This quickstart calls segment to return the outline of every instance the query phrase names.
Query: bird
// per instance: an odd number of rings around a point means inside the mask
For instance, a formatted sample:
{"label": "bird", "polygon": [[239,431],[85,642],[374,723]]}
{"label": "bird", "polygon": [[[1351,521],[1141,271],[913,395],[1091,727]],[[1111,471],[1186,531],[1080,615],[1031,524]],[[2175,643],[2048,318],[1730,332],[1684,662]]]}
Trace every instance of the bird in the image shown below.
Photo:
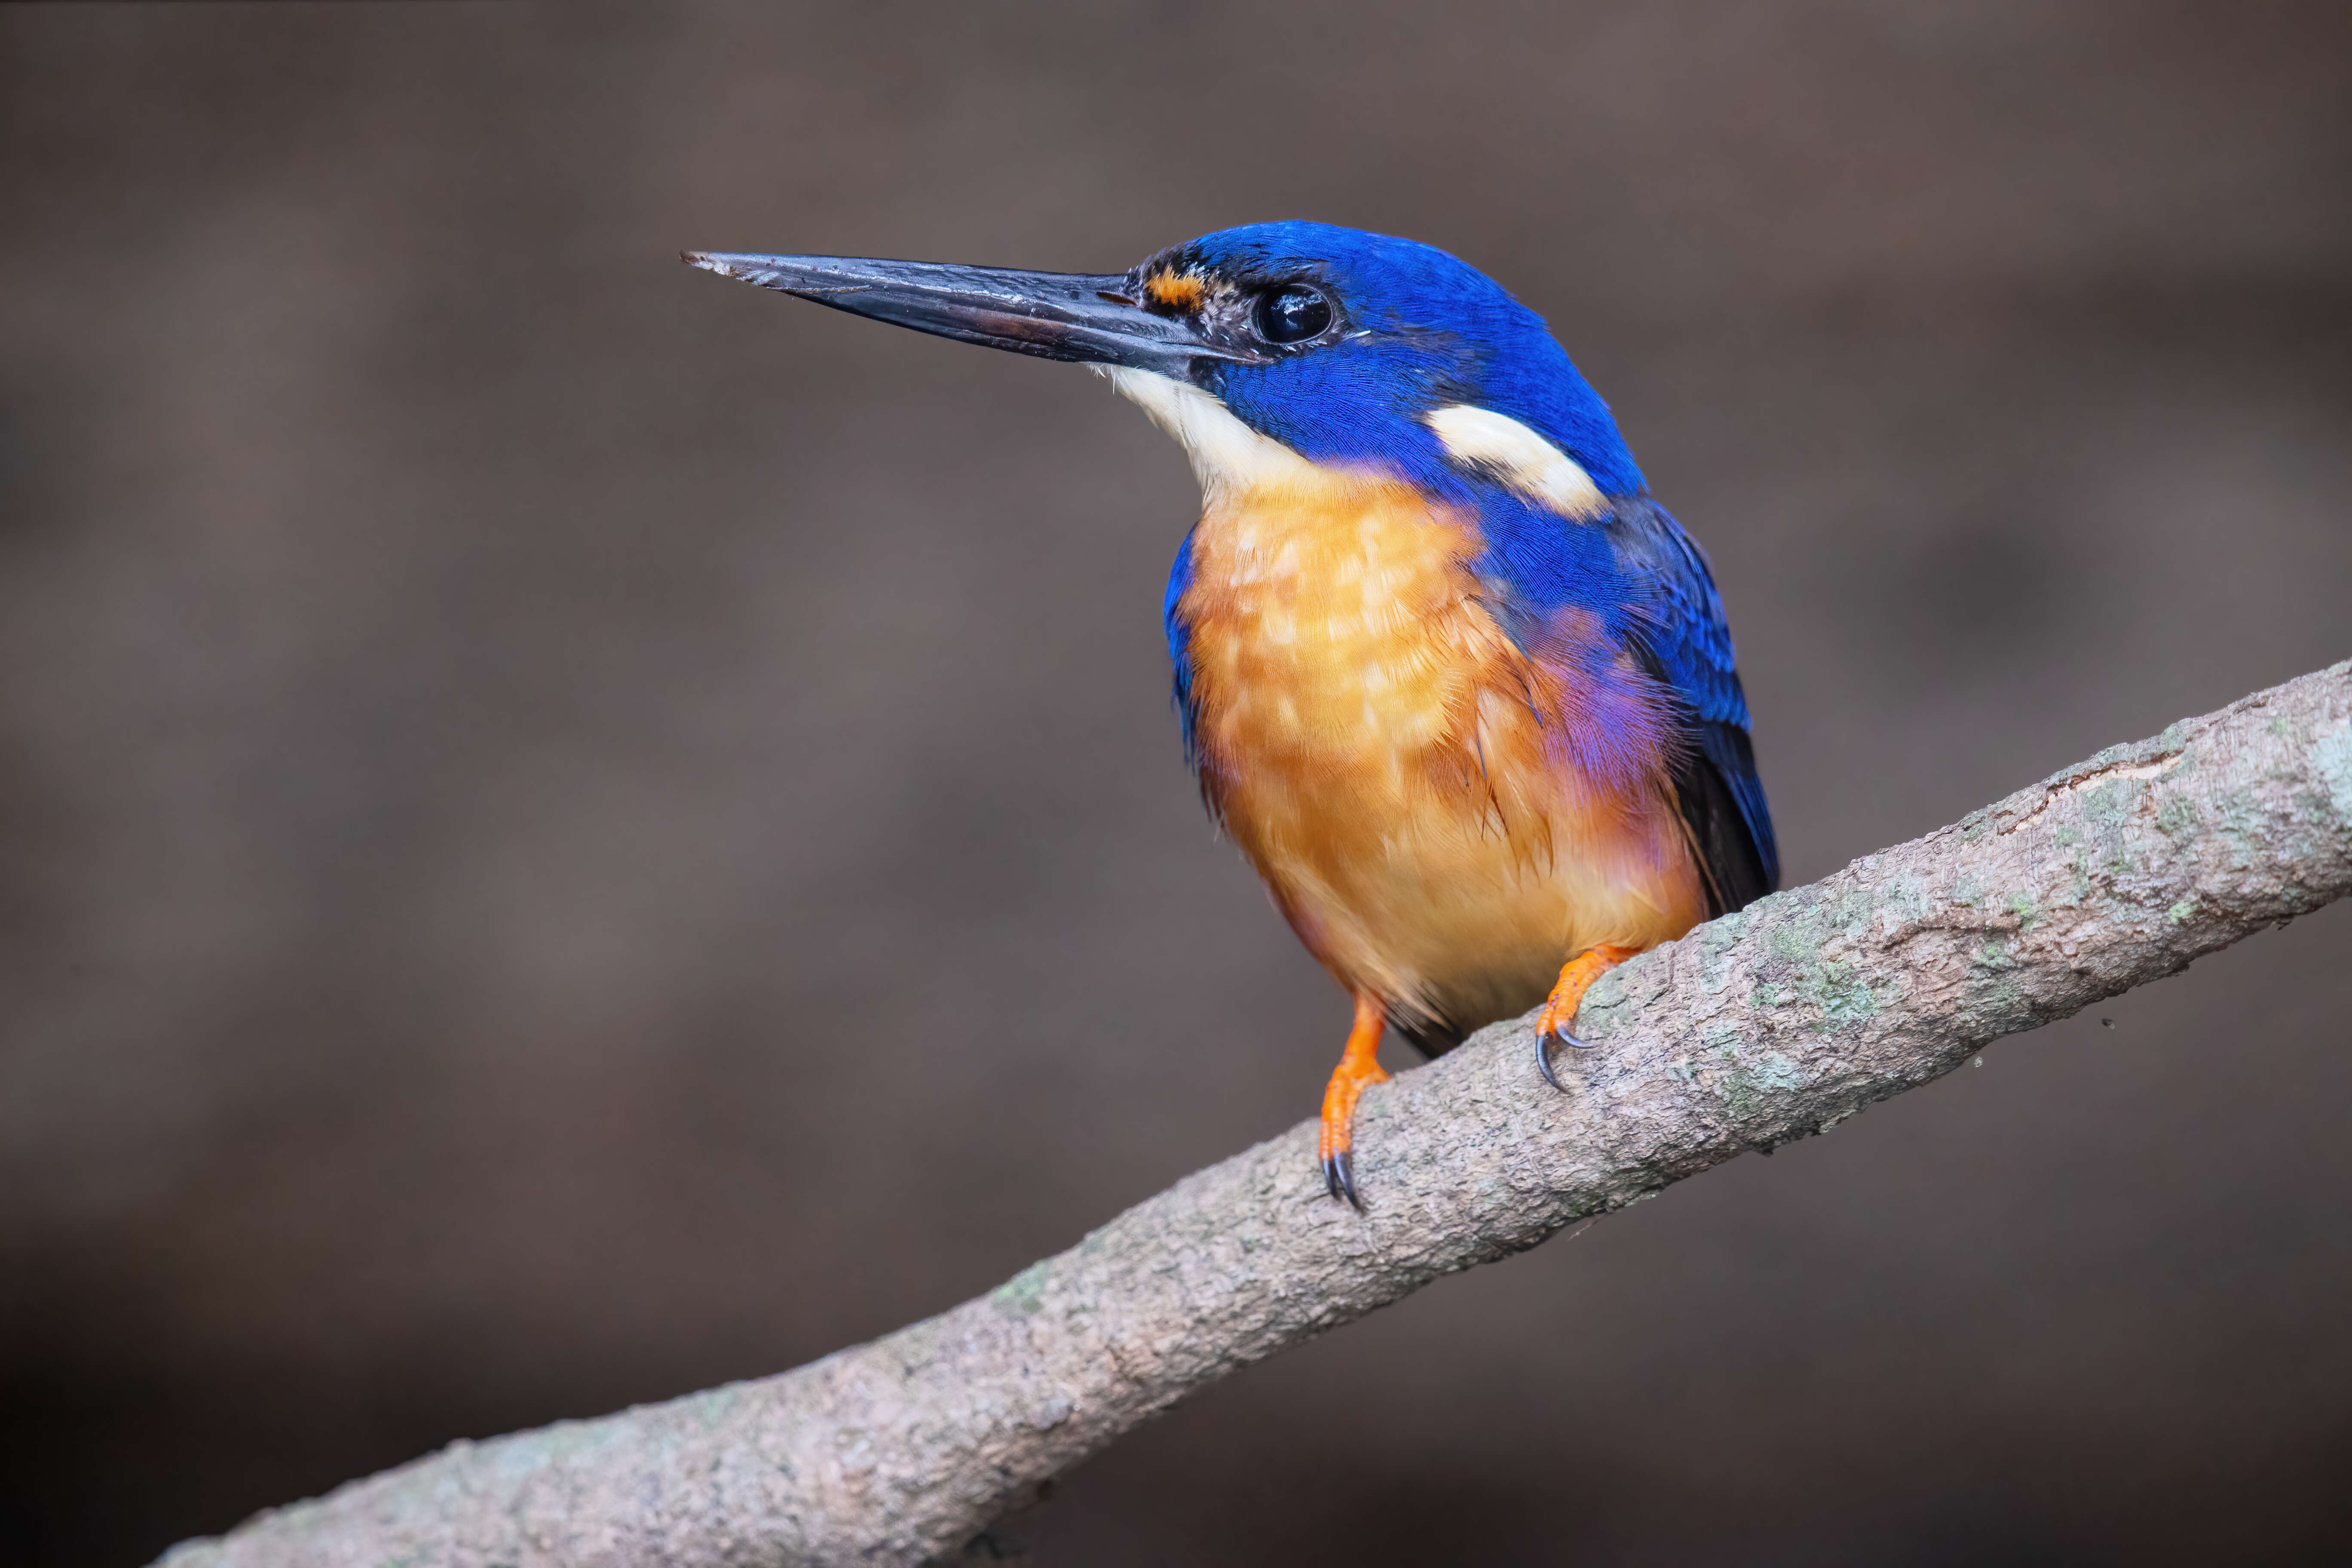
{"label": "bird", "polygon": [[1228,228],[1160,250],[1122,274],[1073,274],[873,258],[688,251],[690,265],[838,310],[957,341],[1092,367],[1184,447],[1202,493],[1202,510],[1178,547],[1162,608],[1182,748],[1212,818],[1255,868],[1301,943],[1353,999],[1353,1022],[1322,1100],[1318,1156],[1327,1194],[1365,1213],[1353,1134],[1359,1097],[1387,1076],[1376,1053],[1389,1029],[1433,1058],[1486,1024],[1537,1009],[1535,1067],[1556,1091],[1555,1046],[1591,1048],[1574,1025],[1586,988],[1614,965],[1771,892],[1780,879],[1778,851],[1726,615],[1706,553],[1652,493],[1611,413],[1538,315],[1471,265],[1423,242],[1321,223],[1282,220]]}

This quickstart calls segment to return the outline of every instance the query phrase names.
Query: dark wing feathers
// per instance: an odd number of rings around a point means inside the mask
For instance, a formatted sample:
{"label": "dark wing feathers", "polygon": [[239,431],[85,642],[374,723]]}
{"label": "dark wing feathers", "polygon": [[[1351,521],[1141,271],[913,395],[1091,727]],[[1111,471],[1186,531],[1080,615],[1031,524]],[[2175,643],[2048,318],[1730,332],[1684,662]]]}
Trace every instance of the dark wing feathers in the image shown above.
{"label": "dark wing feathers", "polygon": [[[1681,814],[1708,885],[1710,917],[1738,910],[1776,889],[1780,873],[1774,833],[1749,738],[1749,721],[1725,614],[1703,553],[1669,514],[1646,499],[1624,501],[1607,523],[1620,563],[1642,584],[1643,596],[1632,637],[1633,651],[1647,673],[1673,693],[1691,742],[1677,759],[1673,783]],[[1456,1046],[1468,1031],[1448,1023],[1391,1015],[1390,1025],[1431,1058]]]}
{"label": "dark wing feathers", "polygon": [[1780,871],[1774,834],[1749,736],[1748,712],[1726,616],[1704,554],[1670,514],[1646,499],[1622,502],[1608,526],[1622,561],[1649,589],[1633,635],[1638,657],[1649,672],[1675,694],[1694,742],[1679,761],[1674,781],[1682,815],[1710,886],[1711,915],[1738,910],[1777,887]]}

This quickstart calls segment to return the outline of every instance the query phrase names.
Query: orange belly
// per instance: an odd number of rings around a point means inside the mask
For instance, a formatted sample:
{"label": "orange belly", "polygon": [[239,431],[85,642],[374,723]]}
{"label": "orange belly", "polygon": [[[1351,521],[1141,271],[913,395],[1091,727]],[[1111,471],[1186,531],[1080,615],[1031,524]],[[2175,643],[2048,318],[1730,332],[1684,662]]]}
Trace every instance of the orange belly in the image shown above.
{"label": "orange belly", "polygon": [[1192,575],[1176,607],[1187,629],[1196,737],[1207,795],[1307,946],[1346,987],[1379,996],[1400,1024],[1457,1033],[1540,1003],[1568,955],[1601,942],[1642,950],[1680,935],[1705,917],[1704,888],[1666,789],[1663,731],[1643,783],[1603,784],[1580,767],[1561,743],[1561,727],[1604,709],[1574,658],[1528,657],[1483,607],[1475,533],[1408,486],[1337,474],[1323,483],[1215,497],[1192,536]]}

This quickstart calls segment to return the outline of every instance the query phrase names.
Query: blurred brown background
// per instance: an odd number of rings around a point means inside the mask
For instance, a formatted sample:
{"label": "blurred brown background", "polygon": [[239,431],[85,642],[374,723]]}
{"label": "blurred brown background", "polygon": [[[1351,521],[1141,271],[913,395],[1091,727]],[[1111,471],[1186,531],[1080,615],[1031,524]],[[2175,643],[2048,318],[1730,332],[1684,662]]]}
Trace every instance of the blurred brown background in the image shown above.
{"label": "blurred brown background", "polygon": [[[2352,653],[2352,11],[2339,4],[1667,2],[1599,5],[13,6],[0,20],[0,1563],[114,1565],[441,1443],[781,1369],[977,1293],[1173,1179],[1312,1112],[1347,1011],[1202,819],[1167,712],[1158,598],[1195,494],[1179,452],[1086,374],[891,331],[687,271],[678,247],[785,248],[1108,270],[1201,230],[1297,215],[1425,237],[1492,271],[1544,313],[1617,410],[1656,489],[1710,546],[1731,605],[1792,882],[1933,826],[2084,753]],[[1771,1161],[1742,1160],[1580,1237],[1456,1280],[1217,1389],[1080,1471],[1018,1531],[1045,1563],[2303,1561],[2352,1546],[2350,910],[2336,908],[2057,1027]]]}

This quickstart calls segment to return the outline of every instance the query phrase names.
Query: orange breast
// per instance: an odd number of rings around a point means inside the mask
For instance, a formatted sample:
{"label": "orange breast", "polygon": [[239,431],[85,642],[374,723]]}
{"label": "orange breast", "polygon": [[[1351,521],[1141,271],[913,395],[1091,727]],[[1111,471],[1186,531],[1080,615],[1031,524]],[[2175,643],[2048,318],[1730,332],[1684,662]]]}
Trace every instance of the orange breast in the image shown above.
{"label": "orange breast", "polygon": [[1482,605],[1475,531],[1408,486],[1335,473],[1327,483],[1216,497],[1192,536],[1192,575],[1177,608],[1186,626],[1204,782],[1232,836],[1257,868],[1304,942],[1345,986],[1379,994],[1398,1016],[1469,1028],[1540,1002],[1567,955],[1598,942],[1643,948],[1679,935],[1705,916],[1704,891],[1664,787],[1605,788],[1580,772],[1560,744],[1560,726],[1597,709],[1570,658],[1530,658],[1506,636]]}

